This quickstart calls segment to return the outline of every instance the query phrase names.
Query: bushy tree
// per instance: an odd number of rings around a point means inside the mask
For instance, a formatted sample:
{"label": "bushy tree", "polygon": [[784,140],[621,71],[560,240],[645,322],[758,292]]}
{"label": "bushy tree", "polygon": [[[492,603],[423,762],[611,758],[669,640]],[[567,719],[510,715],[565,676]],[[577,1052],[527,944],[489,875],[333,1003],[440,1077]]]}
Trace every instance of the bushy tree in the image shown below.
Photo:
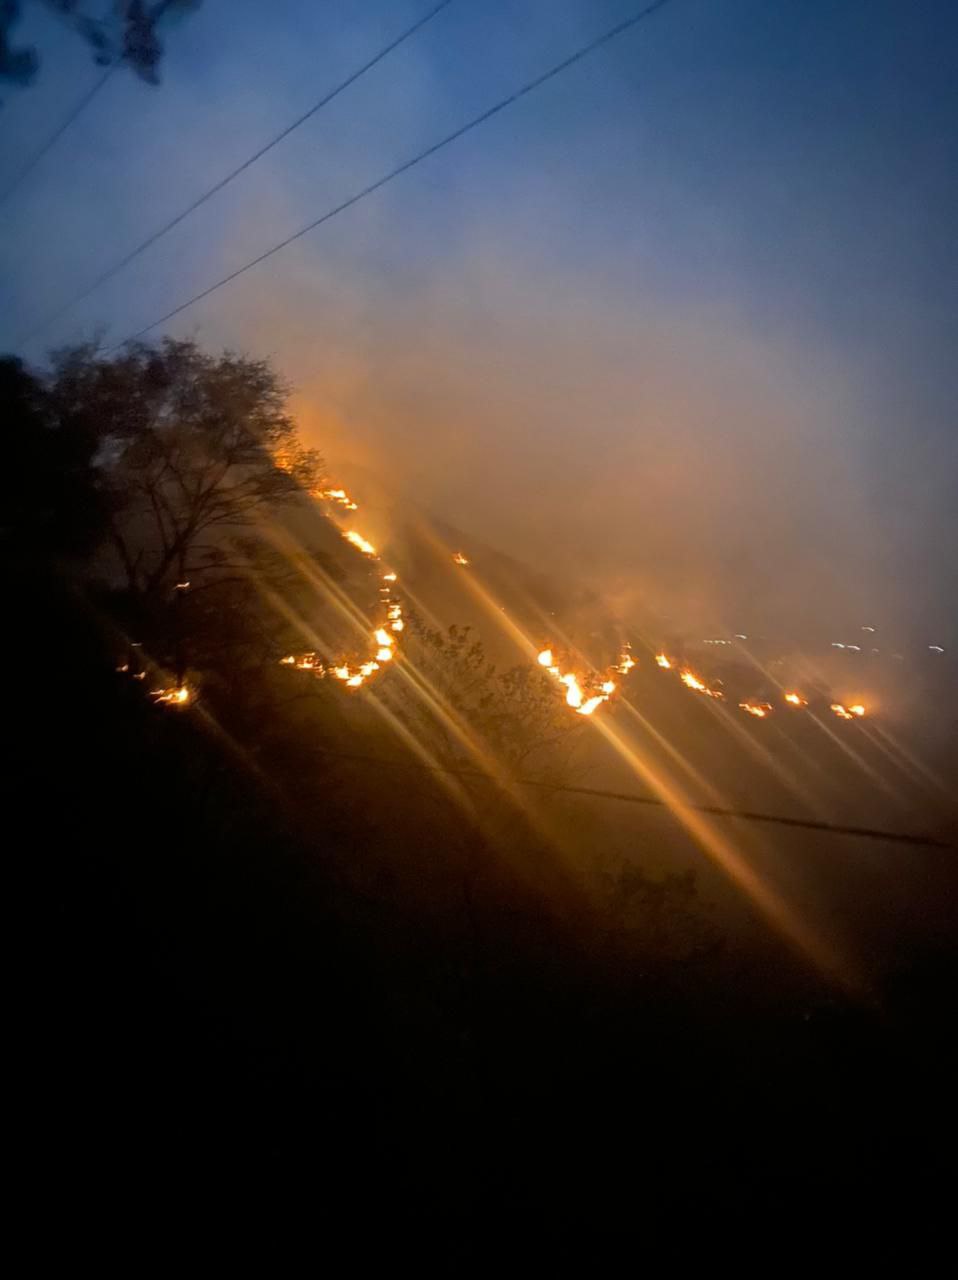
{"label": "bushy tree", "polygon": [[52,411],[68,431],[97,441],[97,485],[109,501],[108,535],[127,589],[138,595],[166,594],[179,583],[206,578],[249,563],[257,543],[247,533],[274,510],[320,482],[322,464],[317,452],[303,448],[285,405],[287,391],[269,364],[229,352],[207,356],[193,342],[168,339],[157,345],[138,343],[107,359],[88,346],[62,351],[55,358],[48,392]]}

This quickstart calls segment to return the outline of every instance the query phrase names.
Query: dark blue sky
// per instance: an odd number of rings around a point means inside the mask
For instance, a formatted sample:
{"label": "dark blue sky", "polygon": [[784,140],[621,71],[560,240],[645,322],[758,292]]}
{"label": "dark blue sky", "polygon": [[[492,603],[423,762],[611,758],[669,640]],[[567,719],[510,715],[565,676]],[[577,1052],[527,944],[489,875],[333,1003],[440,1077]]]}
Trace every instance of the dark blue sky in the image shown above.
{"label": "dark blue sky", "polygon": [[[377,195],[177,319],[171,331],[271,354],[295,385],[305,426],[344,471],[369,468],[493,541],[595,572],[626,608],[636,592],[669,609],[718,621],[825,613],[837,623],[917,621],[917,631],[954,641],[958,526],[958,271],[954,246],[958,215],[958,7],[943,0],[673,0],[661,13]],[[263,4],[256,0],[211,0],[171,34],[160,89],[119,74],[0,213],[0,345],[12,345],[31,323],[72,294],[428,7],[429,0]],[[118,340],[436,138],[636,7],[617,0],[455,0],[448,11],[199,213],[29,347],[29,356],[102,327]],[[0,122],[0,178],[14,171],[97,75],[85,50],[38,11],[22,25],[45,59],[36,88],[6,91]]]}

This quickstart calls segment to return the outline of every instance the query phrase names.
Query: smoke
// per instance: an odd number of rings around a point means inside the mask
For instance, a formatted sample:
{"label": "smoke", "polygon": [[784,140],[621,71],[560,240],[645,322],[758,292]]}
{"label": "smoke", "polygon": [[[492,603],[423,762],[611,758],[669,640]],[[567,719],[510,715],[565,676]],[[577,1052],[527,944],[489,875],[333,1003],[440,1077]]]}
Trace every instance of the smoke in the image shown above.
{"label": "smoke", "polygon": [[[875,68],[904,76],[893,29],[861,46],[853,14],[846,35],[867,65],[830,68],[826,42],[810,38],[788,83],[751,73],[772,55],[748,45],[740,14],[718,18],[699,5],[699,35],[670,18],[580,70],[189,310],[170,327],[214,348],[230,345],[271,358],[295,388],[294,406],[306,434],[343,478],[399,517],[407,501],[555,574],[570,573],[601,591],[621,616],[653,610],[676,624],[736,629],[887,626],[941,601],[949,618],[956,438],[942,429],[941,405],[920,403],[913,388],[946,366],[922,337],[933,275],[910,233],[909,211],[888,203],[888,190],[919,192],[938,161],[876,146],[901,115]],[[149,95],[125,77],[86,119],[98,146],[40,174],[0,246],[16,302],[29,320],[57,304],[281,126],[418,11],[412,3],[351,17],[302,5],[295,30],[244,5],[230,26],[207,4],[188,23],[192,49],[172,41],[163,91]],[[71,315],[50,339],[69,340],[108,322],[111,341],[137,329],[448,131],[595,30],[594,7],[570,2],[550,25],[551,3],[522,13],[452,6],[442,19]],[[847,109],[845,76],[860,77],[862,112]],[[790,46],[773,22],[771,48]],[[924,637],[951,645],[949,630]],[[913,106],[913,129],[929,130]]]}
{"label": "smoke", "polygon": [[309,322],[286,309],[289,347],[272,332],[297,384],[301,419],[310,437],[341,463],[378,471],[399,496],[415,501],[478,536],[554,572],[568,572],[604,590],[623,614],[639,604],[685,620],[731,624],[739,617],[796,621],[814,609],[865,617],[882,586],[873,562],[875,537],[858,477],[864,461],[857,436],[844,430],[856,411],[854,390],[800,349],[782,349],[754,332],[731,306],[619,299],[588,280],[500,244],[457,261],[456,272],[425,281],[414,295],[378,297],[366,310],[354,299],[345,311],[363,311],[356,347],[325,346],[325,334],[312,323],[309,345],[296,337]]}

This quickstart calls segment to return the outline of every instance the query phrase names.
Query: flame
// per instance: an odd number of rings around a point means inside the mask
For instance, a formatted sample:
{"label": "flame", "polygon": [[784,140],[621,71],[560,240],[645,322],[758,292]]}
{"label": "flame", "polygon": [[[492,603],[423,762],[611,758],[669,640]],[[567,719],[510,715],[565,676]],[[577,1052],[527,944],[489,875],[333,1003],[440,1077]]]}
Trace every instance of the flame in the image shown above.
{"label": "flame", "polygon": [[655,661],[659,667],[665,669],[671,669],[672,663],[666,655],[662,654],[656,654]]}
{"label": "flame", "polygon": [[157,704],[161,704],[177,706],[184,706],[191,700],[192,694],[188,686],[183,685],[152,690],[150,694]]}
{"label": "flame", "polygon": [[838,717],[845,720],[849,720],[853,719],[852,713],[839,703],[834,703],[829,707]]}
{"label": "flame", "polygon": [[767,703],[740,702],[739,707],[756,718],[766,718],[771,710],[771,706]]}
{"label": "flame", "polygon": [[466,556],[461,552],[456,552],[453,556],[453,561],[458,565],[463,566],[467,566],[471,563]]}
{"label": "flame", "polygon": [[[371,638],[375,648],[375,656],[362,661],[345,659],[328,668],[319,660],[313,651],[298,656],[289,655],[279,660],[281,665],[294,667],[298,670],[308,671],[318,678],[331,676],[351,689],[359,688],[382,669],[382,664],[391,662],[395,656],[396,634],[404,629],[401,603],[389,597],[389,587],[384,587],[379,590],[386,593],[386,598],[382,603],[386,610],[386,618],[372,633]],[[383,575],[384,580],[391,583],[397,581],[397,576],[393,571]],[[344,535],[353,541],[358,535]]]}
{"label": "flame", "polygon": [[364,554],[372,558],[376,558],[378,554],[375,547],[369,541],[364,538],[357,531],[349,530],[342,533],[343,538],[349,542]]}
{"label": "flame", "polygon": [[349,496],[344,489],[334,489],[318,489],[311,491],[311,496],[331,502],[335,503],[347,510],[358,510],[358,505]]}
{"label": "flame", "polygon": [[683,671],[681,674],[681,680],[686,686],[700,692],[707,692],[707,685],[697,677],[691,671]]}
{"label": "flame", "polygon": [[863,717],[866,713],[864,705],[859,703],[857,703],[849,706],[848,710],[856,717]]}
{"label": "flame", "polygon": [[624,652],[616,669],[621,675],[626,675],[637,665],[630,653]]}
{"label": "flame", "polygon": [[548,647],[537,653],[537,662],[566,689],[565,700],[567,705],[581,715],[591,716],[602,703],[608,701],[616,687],[615,682],[608,678],[600,685],[600,692],[586,695],[578,677],[572,673],[563,674],[555,661],[553,650]]}
{"label": "flame", "polygon": [[787,692],[784,696],[786,702],[797,707],[803,707],[808,705],[807,699],[806,699],[796,692]]}
{"label": "flame", "polygon": [[606,695],[596,695],[588,699],[577,708],[578,713],[587,716],[592,715],[596,708],[606,700]]}
{"label": "flame", "polygon": [[576,678],[573,674],[567,674],[560,677],[560,683],[566,686],[567,690],[566,699],[568,705],[576,709],[581,708],[583,701],[583,694]]}

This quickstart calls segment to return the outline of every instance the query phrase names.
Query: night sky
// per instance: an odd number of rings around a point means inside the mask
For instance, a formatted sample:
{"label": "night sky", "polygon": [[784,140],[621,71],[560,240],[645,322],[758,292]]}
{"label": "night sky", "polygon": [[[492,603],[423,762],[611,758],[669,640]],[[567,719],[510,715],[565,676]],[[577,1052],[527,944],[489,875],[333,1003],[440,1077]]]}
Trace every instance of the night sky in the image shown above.
{"label": "night sky", "polygon": [[[798,627],[810,618],[897,627],[947,646],[957,641],[954,558],[958,542],[958,276],[954,243],[958,217],[958,8],[944,0],[677,0],[496,119],[173,321],[168,332],[271,356],[294,385],[304,427],[343,475],[374,477],[496,545],[592,577],[624,611],[639,598],[681,618]],[[20,337],[429,8],[429,0],[312,1],[210,0],[170,32],[158,89],[121,70],[0,211],[0,345],[39,361],[48,347],[100,333],[119,341],[475,114],[637,7],[628,0],[460,0],[122,274],[23,347]],[[99,75],[85,46],[31,5],[17,38],[36,42],[44,62],[34,88],[3,87],[0,176],[15,172]]]}

